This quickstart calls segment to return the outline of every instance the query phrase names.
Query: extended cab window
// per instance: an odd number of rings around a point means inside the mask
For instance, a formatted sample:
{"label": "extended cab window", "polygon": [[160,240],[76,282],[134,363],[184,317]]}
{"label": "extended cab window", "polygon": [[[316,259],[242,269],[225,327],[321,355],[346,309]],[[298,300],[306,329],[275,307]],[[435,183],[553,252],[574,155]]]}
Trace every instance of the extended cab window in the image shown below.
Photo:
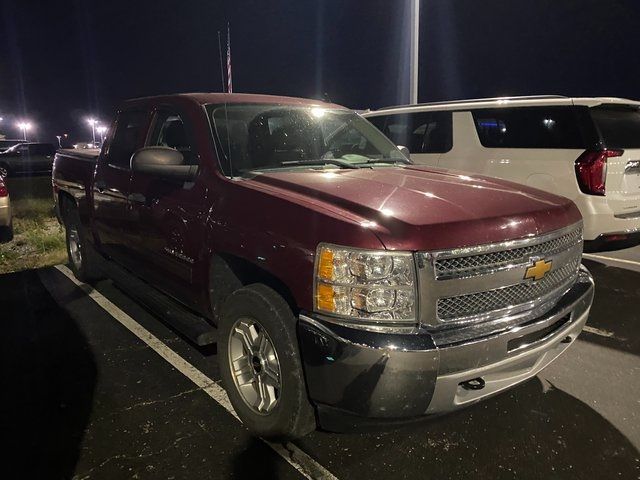
{"label": "extended cab window", "polygon": [[402,145],[408,147],[411,153],[445,153],[452,149],[452,117],[451,112],[418,112],[411,113],[375,116],[368,119],[383,133],[397,145]]}
{"label": "extended cab window", "polygon": [[188,134],[187,129],[180,115],[178,114],[166,111],[161,111],[156,114],[156,118],[154,122],[154,127],[148,145],[153,146],[163,146],[175,149],[182,153],[184,157],[186,165],[193,165],[197,164],[197,157],[194,152],[190,138]]}
{"label": "extended cab window", "polygon": [[130,159],[132,155],[137,149],[141,147],[145,131],[147,116],[145,112],[141,111],[126,111],[120,113],[117,118],[116,129],[108,150],[108,160],[110,164],[124,168],[130,168]]}
{"label": "extended cab window", "polygon": [[580,118],[576,111],[571,106],[551,106],[549,107],[531,107],[480,109],[471,111],[479,138],[484,147],[493,148],[541,148],[582,149],[587,147],[580,126]]}

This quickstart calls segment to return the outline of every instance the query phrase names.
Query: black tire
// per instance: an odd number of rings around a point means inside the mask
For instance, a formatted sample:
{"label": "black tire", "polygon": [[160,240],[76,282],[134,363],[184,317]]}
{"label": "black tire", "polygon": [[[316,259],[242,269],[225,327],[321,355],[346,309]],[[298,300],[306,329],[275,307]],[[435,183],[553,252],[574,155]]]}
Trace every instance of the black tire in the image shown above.
{"label": "black tire", "polygon": [[[232,405],[242,421],[253,434],[266,438],[282,440],[302,437],[315,429],[316,425],[314,410],[308,399],[296,333],[296,320],[287,302],[275,291],[263,284],[253,284],[235,291],[227,300],[222,310],[219,327],[218,358],[222,380]],[[248,404],[240,390],[232,372],[230,346],[234,341],[231,336],[237,323],[246,319],[256,323],[265,330],[275,352],[280,374],[279,395],[271,411],[260,413]],[[246,382],[254,386],[258,382]],[[260,375],[254,371],[249,375]]]}
{"label": "black tire", "polygon": [[4,243],[12,241],[14,236],[13,231],[13,225],[11,221],[10,225],[0,227],[0,243]]}
{"label": "black tire", "polygon": [[68,206],[64,216],[64,221],[66,233],[66,244],[69,263],[71,269],[78,280],[87,283],[101,279],[101,272],[99,268],[99,258],[91,246],[86,239],[86,234],[80,220],[79,215],[75,206]]}

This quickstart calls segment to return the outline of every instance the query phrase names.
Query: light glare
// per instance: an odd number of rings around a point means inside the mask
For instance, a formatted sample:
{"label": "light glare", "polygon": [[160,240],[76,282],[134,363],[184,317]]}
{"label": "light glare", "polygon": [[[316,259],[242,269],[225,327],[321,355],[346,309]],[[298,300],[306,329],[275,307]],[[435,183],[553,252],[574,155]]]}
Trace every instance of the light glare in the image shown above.
{"label": "light glare", "polygon": [[326,111],[325,109],[317,107],[315,107],[311,109],[311,111],[312,115],[317,118],[321,118],[325,115]]}

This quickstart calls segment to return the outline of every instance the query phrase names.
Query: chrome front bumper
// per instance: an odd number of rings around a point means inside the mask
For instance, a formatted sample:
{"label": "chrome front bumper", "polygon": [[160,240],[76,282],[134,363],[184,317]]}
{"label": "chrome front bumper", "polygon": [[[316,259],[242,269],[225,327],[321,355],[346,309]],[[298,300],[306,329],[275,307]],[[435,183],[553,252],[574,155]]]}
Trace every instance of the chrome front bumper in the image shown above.
{"label": "chrome front bumper", "polygon": [[[411,421],[431,415],[451,411],[471,404],[498,393],[534,376],[562,353],[580,333],[587,319],[593,298],[594,288],[592,277],[586,269],[581,267],[577,282],[550,310],[535,319],[471,341],[446,345],[436,341],[426,330],[416,334],[389,334],[359,330],[334,324],[321,317],[300,316],[298,331],[309,396],[317,409],[321,425],[330,430],[348,430],[363,425]],[[466,383],[478,379],[483,388],[469,389]]]}
{"label": "chrome front bumper", "polygon": [[[439,348],[440,358],[440,365],[435,387],[427,413],[438,413],[456,409],[473,403],[498,393],[534,376],[563,353],[578,336],[586,323],[593,298],[594,288],[592,278],[586,270],[582,268],[577,284],[562,300],[556,307],[542,317],[530,323],[510,329],[498,335],[462,345]],[[481,377],[484,383],[484,388],[476,390],[467,389],[463,386],[464,382]]]}

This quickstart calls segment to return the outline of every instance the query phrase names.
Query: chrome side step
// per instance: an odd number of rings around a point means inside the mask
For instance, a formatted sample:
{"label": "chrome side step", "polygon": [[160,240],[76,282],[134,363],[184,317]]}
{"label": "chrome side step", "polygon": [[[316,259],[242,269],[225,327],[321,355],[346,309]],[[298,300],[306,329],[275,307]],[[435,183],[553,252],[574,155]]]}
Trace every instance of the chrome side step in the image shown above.
{"label": "chrome side step", "polygon": [[100,267],[108,277],[128,295],[136,299],[169,326],[199,346],[209,345],[217,342],[217,329],[204,318],[196,314],[164,294],[111,261],[102,261]]}

